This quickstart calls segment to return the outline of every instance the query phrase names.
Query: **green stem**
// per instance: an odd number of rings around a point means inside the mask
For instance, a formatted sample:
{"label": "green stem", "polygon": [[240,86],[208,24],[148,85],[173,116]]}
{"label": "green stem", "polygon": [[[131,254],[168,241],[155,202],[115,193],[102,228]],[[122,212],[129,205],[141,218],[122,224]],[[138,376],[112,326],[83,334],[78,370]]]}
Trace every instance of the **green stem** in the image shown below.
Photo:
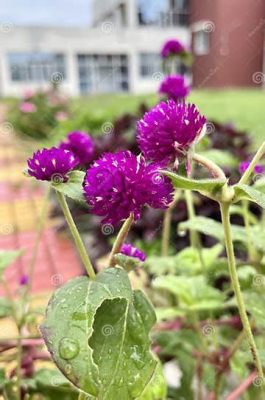
{"label": "green stem", "polygon": [[218,178],[221,179],[226,180],[226,177],[222,169],[217,165],[213,162],[206,158],[201,155],[194,153],[192,157],[193,161],[194,161],[199,164],[206,168],[211,174],[214,178]]}
{"label": "green stem", "polygon": [[74,221],[65,198],[63,194],[57,191],[56,190],[57,197],[67,222],[72,235],[79,253],[81,259],[86,269],[88,276],[92,279],[94,279],[96,275],[95,274],[92,264],[87,253],[83,242]]}
{"label": "green stem", "polygon": [[171,227],[172,213],[181,195],[181,191],[177,191],[175,195],[173,202],[170,205],[166,210],[164,214],[163,225],[162,232],[162,236],[161,255],[163,257],[168,256],[169,246]]}
{"label": "green stem", "polygon": [[264,155],[265,151],[265,142],[263,142],[263,143],[259,149],[256,154],[253,158],[249,166],[242,176],[239,182],[239,184],[247,184],[252,173],[256,165]]}
{"label": "green stem", "polygon": [[126,238],[133,222],[134,221],[134,217],[132,213],[131,213],[129,217],[126,219],[121,228],[117,236],[111,251],[109,265],[111,267],[115,267],[115,256],[118,252],[119,254],[120,249]]}
{"label": "green stem", "polygon": [[254,361],[260,378],[264,381],[264,378],[262,366],[258,353],[256,345],[248,318],[245,305],[241,291],[240,286],[239,280],[237,275],[235,258],[233,244],[232,239],[230,219],[229,209],[230,205],[229,203],[220,203],[221,214],[222,216],[222,221],[224,229],[226,250],[228,259],[228,263],[231,280],[234,292],[237,300],[238,308],[243,327],[247,337]]}

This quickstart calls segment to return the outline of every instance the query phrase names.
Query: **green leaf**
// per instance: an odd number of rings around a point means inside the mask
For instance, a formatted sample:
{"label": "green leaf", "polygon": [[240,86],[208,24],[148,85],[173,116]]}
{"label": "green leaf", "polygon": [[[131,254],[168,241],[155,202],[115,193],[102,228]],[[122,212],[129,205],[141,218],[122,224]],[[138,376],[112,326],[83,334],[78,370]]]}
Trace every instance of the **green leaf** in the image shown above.
{"label": "green leaf", "polygon": [[160,277],[156,278],[153,283],[154,288],[162,290],[166,290],[176,296],[180,310],[198,310],[196,311],[205,310],[209,310],[221,308],[223,307],[224,297],[223,293],[212,287],[207,284],[205,278],[202,276],[191,277],[175,276],[167,275],[169,276]]}
{"label": "green leaf", "polygon": [[[222,242],[224,241],[224,233],[222,224],[209,218],[199,216],[191,219],[187,221],[180,223],[177,229],[182,232],[187,230],[192,229],[201,233],[207,235],[211,236]],[[242,242],[246,242],[247,240],[244,227],[235,225],[231,225],[233,240]]]}
{"label": "green leaf", "polygon": [[236,196],[234,202],[237,202],[243,199],[246,199],[254,202],[264,209],[265,209],[265,194],[260,191],[255,189],[251,186],[240,184],[234,186]]}
{"label": "green leaf", "polygon": [[165,400],[167,395],[167,385],[164,376],[162,366],[160,362],[158,362],[156,367],[155,372],[149,384],[146,388],[143,393],[139,398],[139,400]]}
{"label": "green leaf", "polygon": [[57,366],[73,384],[88,394],[102,400],[115,400],[119,398],[126,400],[134,399],[140,396],[152,377],[156,363],[150,351],[149,331],[156,321],[154,311],[149,302],[141,291],[132,291],[130,283],[126,272],[120,268],[109,268],[97,275],[96,279],[92,281],[85,277],[80,277],[70,281],[55,292],[48,306],[45,321],[41,327],[41,331],[47,346]]}
{"label": "green leaf", "polygon": [[[192,247],[188,247],[178,252],[177,256],[157,257],[148,257],[144,263],[144,267],[151,273],[157,276],[163,275],[167,273],[174,274],[178,274],[190,276],[193,275],[200,274],[202,269],[201,262],[198,252],[198,250]],[[221,253],[223,251],[223,247],[220,243],[211,248],[202,250],[203,257],[206,269],[208,269]]]}
{"label": "green leaf", "polygon": [[0,273],[4,272],[4,270],[22,254],[22,250],[21,249],[19,250],[8,251],[4,250],[0,250]]}
{"label": "green leaf", "polygon": [[163,171],[163,172],[166,176],[170,178],[175,188],[185,189],[189,190],[193,190],[201,192],[206,192],[210,193],[214,195],[215,194],[222,189],[222,187],[226,184],[227,180],[217,179],[207,179],[201,180],[189,179],[169,171]]}
{"label": "green leaf", "polygon": [[58,183],[53,181],[52,186],[55,190],[60,192],[62,193],[69,198],[77,202],[82,203],[82,205],[86,205],[86,203],[83,194],[83,182],[85,174],[83,171],[73,171],[68,174],[69,178],[67,182],[64,183],[59,181]]}
{"label": "green leaf", "polygon": [[170,320],[174,319],[178,317],[183,317],[185,316],[185,312],[176,307],[157,307],[156,309],[156,313],[158,322],[166,320]]}
{"label": "green leaf", "polygon": [[[247,310],[252,316],[255,320],[257,325],[260,327],[265,328],[265,300],[261,293],[251,292],[248,291],[243,294]],[[259,283],[258,278],[255,282],[256,286]],[[264,279],[264,276],[261,275],[261,283]]]}
{"label": "green leaf", "polygon": [[[223,243],[224,241],[224,236],[223,227],[221,223],[213,220],[209,218],[199,216],[186,221],[179,224],[178,227],[179,233],[190,229],[215,238],[217,240]],[[251,238],[253,244],[256,249],[260,252],[265,253],[265,249],[264,245],[265,239],[265,231],[261,225],[257,225],[250,228]],[[232,224],[231,227],[232,234],[232,238],[234,242],[239,242],[247,245],[248,239],[244,227]]]}

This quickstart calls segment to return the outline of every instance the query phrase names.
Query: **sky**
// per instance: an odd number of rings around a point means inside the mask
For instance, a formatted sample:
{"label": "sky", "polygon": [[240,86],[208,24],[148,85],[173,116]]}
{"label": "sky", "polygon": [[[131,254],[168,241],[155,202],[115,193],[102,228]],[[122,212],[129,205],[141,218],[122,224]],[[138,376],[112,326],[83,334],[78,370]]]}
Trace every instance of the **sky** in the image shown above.
{"label": "sky", "polygon": [[91,0],[0,0],[0,23],[11,23],[14,25],[51,25],[82,26],[90,25],[91,17]]}

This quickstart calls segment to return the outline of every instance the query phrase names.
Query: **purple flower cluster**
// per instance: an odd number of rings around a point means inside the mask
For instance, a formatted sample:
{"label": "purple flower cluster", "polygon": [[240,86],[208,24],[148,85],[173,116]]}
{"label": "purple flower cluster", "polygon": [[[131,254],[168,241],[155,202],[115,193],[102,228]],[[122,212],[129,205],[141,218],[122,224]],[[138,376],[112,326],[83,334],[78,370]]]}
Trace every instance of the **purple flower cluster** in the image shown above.
{"label": "purple flower cluster", "polygon": [[144,262],[146,258],[146,256],[144,252],[143,252],[139,249],[135,247],[134,247],[130,244],[125,244],[125,242],[122,246],[120,251],[121,253],[130,257],[138,258],[140,261]]}
{"label": "purple flower cluster", "polygon": [[32,157],[28,159],[28,173],[32,176],[39,180],[53,181],[58,182],[67,180],[66,174],[73,169],[78,165],[78,161],[74,155],[71,151],[53,147],[49,149],[45,148],[34,153]]}
{"label": "purple flower cluster", "polygon": [[[247,170],[250,164],[250,162],[248,161],[244,161],[240,163],[239,168],[239,172],[242,174]],[[259,165],[256,165],[254,169],[254,173],[259,174],[260,174],[264,173],[265,169],[263,165],[257,164]]]}
{"label": "purple flower cluster", "polygon": [[141,210],[144,205],[148,205],[154,208],[164,209],[171,203],[173,188],[168,178],[164,177],[158,172],[162,168],[161,164],[147,164],[142,156],[137,157],[129,151],[122,151],[116,154],[108,153],[94,163],[87,171],[84,182],[84,194],[91,211],[93,214],[104,217],[101,223],[109,223],[115,225],[121,221],[129,217],[132,212],[136,221],[140,218]]}
{"label": "purple flower cluster", "polygon": [[87,164],[92,161],[94,153],[94,144],[92,139],[86,132],[76,131],[75,131],[68,134],[66,141],[65,141],[60,144],[60,148],[63,149],[69,150],[75,155],[76,159],[78,159],[80,164],[83,165]]}
{"label": "purple flower cluster", "polygon": [[185,79],[182,75],[168,75],[162,82],[159,89],[159,93],[167,96],[169,98],[167,99],[172,99],[177,102],[177,101],[182,100],[186,98],[190,92],[191,89],[189,85],[186,84]]}
{"label": "purple flower cluster", "polygon": [[145,158],[157,162],[165,162],[169,163],[175,161],[177,157],[182,156],[194,142],[198,140],[201,135],[207,118],[200,114],[198,110],[194,104],[176,103],[171,99],[167,102],[161,102],[148,112],[144,116],[137,124],[137,128],[138,134],[137,138],[139,146]]}
{"label": "purple flower cluster", "polygon": [[176,39],[171,39],[167,41],[166,41],[161,50],[161,56],[162,58],[166,58],[170,56],[178,55],[182,55],[186,53],[187,53],[187,51],[183,44],[179,41]]}

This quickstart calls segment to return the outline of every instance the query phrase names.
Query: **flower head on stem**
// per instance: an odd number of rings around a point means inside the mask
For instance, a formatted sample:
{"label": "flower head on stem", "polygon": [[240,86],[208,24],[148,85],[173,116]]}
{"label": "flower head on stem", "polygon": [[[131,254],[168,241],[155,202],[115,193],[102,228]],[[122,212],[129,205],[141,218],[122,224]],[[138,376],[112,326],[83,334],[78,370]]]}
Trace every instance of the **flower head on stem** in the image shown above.
{"label": "flower head on stem", "polygon": [[84,181],[84,194],[90,208],[90,212],[96,215],[104,217],[102,223],[116,225],[127,218],[132,214],[135,221],[140,218],[142,207],[145,205],[155,208],[166,209],[171,202],[173,197],[173,188],[169,179],[164,177],[160,172],[162,165],[157,163],[148,165],[142,156],[137,157],[129,151],[123,151],[115,154],[108,153],[94,163],[87,171]]}

